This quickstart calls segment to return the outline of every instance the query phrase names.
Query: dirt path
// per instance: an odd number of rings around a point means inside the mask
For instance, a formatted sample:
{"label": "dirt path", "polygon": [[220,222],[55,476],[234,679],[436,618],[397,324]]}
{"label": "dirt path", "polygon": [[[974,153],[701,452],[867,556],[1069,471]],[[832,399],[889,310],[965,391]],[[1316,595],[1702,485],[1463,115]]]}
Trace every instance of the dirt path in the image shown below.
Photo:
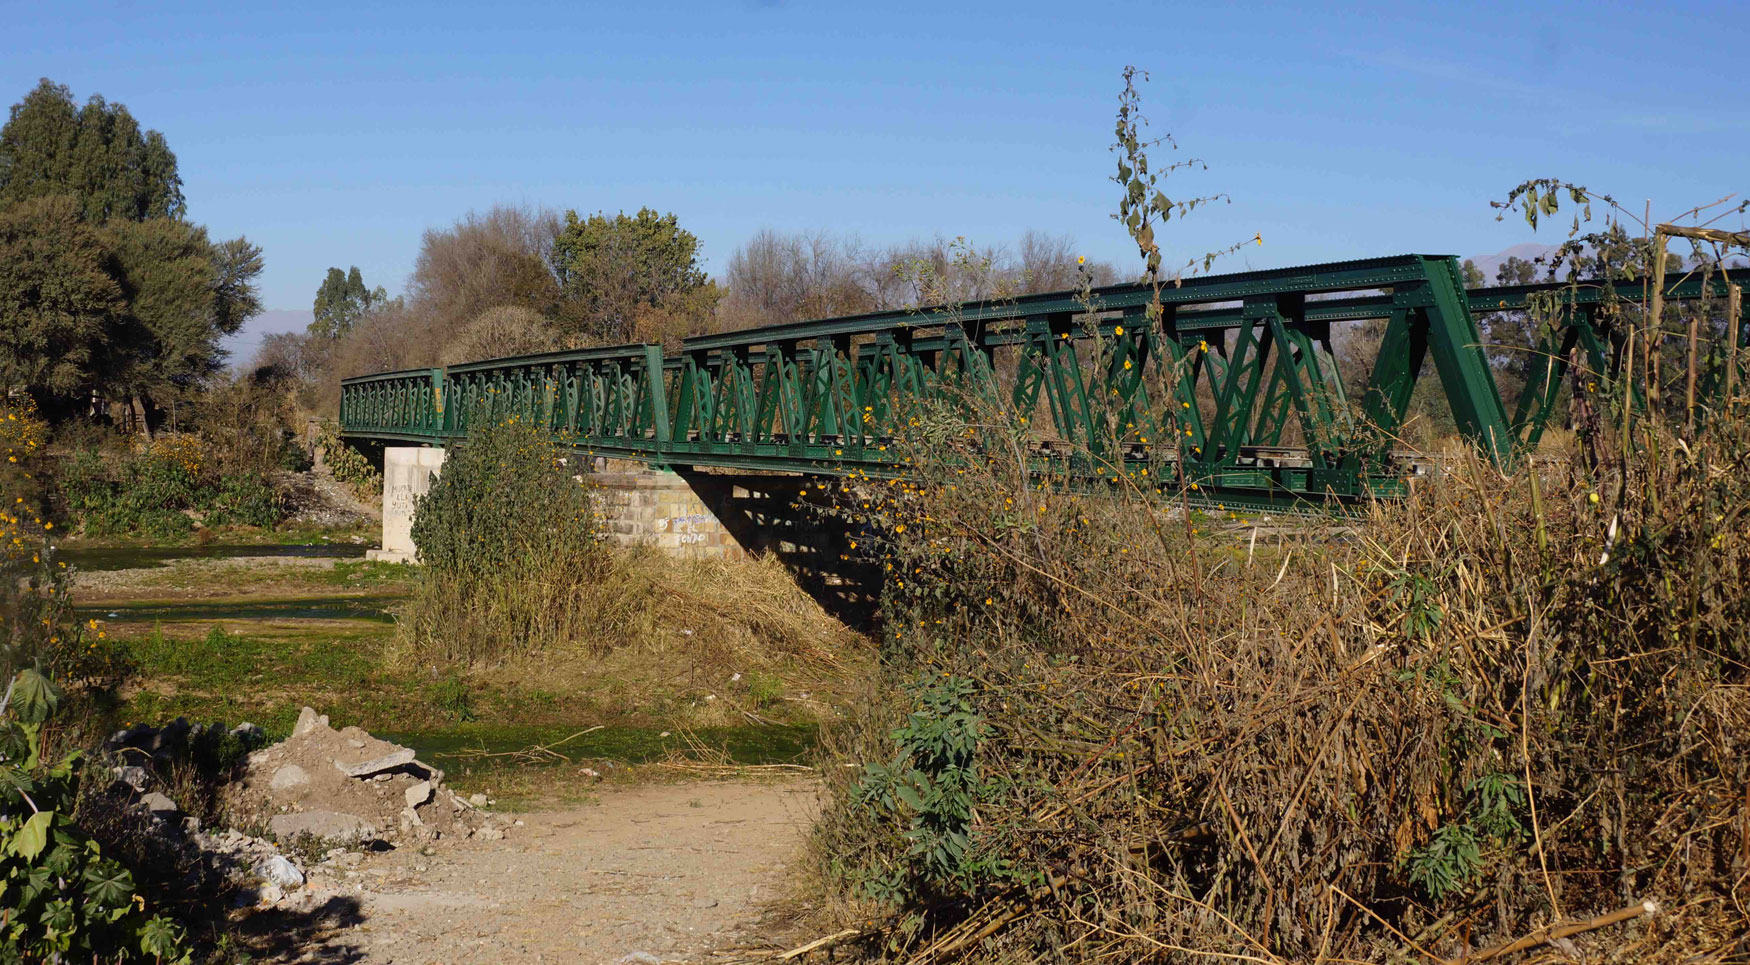
{"label": "dirt path", "polygon": [[367,856],[354,867],[310,879],[323,898],[313,912],[263,914],[250,919],[249,930],[279,949],[272,961],[389,964],[549,963],[692,962],[710,959],[712,950],[743,943],[778,930],[766,907],[783,888],[785,863],[795,858],[817,804],[818,785],[807,778],[652,785],[604,790],[599,803],[570,810],[524,814],[505,840],[443,842],[429,856],[412,847]]}

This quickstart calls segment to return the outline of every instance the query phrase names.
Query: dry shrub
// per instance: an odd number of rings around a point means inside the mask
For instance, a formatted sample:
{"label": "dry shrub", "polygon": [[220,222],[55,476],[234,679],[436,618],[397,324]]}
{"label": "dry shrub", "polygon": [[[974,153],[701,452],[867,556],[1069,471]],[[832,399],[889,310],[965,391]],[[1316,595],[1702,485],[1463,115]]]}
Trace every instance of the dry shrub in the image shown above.
{"label": "dry shrub", "polygon": [[1653,899],[1660,915],[1574,937],[1649,959],[1745,953],[1729,945],[1750,926],[1744,876],[1750,841],[1745,785],[1750,548],[1745,532],[1750,429],[1721,418],[1702,442],[1647,438],[1628,473],[1589,474],[1579,458],[1548,458],[1510,477],[1460,450],[1403,503],[1368,507],[1357,520],[1244,521],[1226,507],[1175,515],[1176,495],[1139,478],[1097,494],[1068,494],[1024,471],[1024,429],[997,418],[935,413],[901,443],[920,468],[910,480],[860,486],[857,512],[883,533],[875,551],[889,569],[882,690],[891,693],[833,735],[835,788],[816,841],[828,875],[870,911],[891,912],[869,947],[910,960],[1153,960],[1205,955],[1271,961],[1453,956],[1495,939]]}
{"label": "dry shrub", "polygon": [[544,352],[557,348],[557,341],[544,318],[534,311],[520,306],[508,305],[489,308],[459,330],[445,346],[439,360],[442,364],[449,365]]}

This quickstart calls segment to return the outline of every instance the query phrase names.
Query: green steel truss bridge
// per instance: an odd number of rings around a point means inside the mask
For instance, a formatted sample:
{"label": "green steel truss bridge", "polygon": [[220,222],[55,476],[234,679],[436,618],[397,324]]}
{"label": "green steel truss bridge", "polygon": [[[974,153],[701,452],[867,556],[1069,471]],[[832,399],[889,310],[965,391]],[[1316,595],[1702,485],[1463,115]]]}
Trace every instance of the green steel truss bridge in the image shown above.
{"label": "green steel truss bridge", "polygon": [[[444,445],[481,423],[517,416],[582,452],[679,469],[709,467],[811,474],[889,476],[901,473],[891,436],[920,402],[978,400],[1029,419],[1040,469],[1091,485],[1120,473],[1197,483],[1202,499],[1258,508],[1288,508],[1401,494],[1416,465],[1396,439],[1427,360],[1462,433],[1501,466],[1535,443],[1552,417],[1564,377],[1572,374],[1576,391],[1609,393],[1623,348],[1625,326],[1607,304],[1644,298],[1642,282],[1539,284],[1466,290],[1457,258],[1406,255],[1276,270],[1196,277],[1160,290],[1161,312],[1150,320],[1153,286],[1134,284],[934,307],[792,323],[686,339],[677,353],[642,344],[565,351],[355,377],[342,382],[341,435],[355,442]],[[1533,350],[1540,363],[1510,411],[1497,390],[1475,316],[1526,308],[1539,299],[1554,306]],[[1345,385],[1333,352],[1332,326],[1374,320],[1384,328],[1365,385]],[[1743,311],[1718,276],[1707,286],[1692,276],[1667,287],[1667,302],[1712,297]],[[1705,388],[1716,392],[1727,366],[1714,350],[1702,360]],[[1728,325],[1733,340],[1750,330],[1747,316]]]}

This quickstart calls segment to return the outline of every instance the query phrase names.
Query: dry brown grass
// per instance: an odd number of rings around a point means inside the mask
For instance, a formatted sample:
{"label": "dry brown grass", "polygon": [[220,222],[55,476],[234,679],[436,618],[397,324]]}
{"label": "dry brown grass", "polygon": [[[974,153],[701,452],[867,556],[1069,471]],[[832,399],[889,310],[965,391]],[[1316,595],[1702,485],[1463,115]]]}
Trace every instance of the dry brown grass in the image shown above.
{"label": "dry brown grass", "polygon": [[508,684],[587,694],[608,713],[658,713],[699,726],[830,717],[844,704],[853,679],[867,675],[873,646],[823,611],[773,556],[740,561],[675,558],[649,546],[611,549],[610,560],[599,580],[569,590],[587,597],[589,618],[571,639],[513,658],[486,676]]}
{"label": "dry brown grass", "polygon": [[[957,430],[910,442],[921,471],[869,510],[890,535],[877,550],[890,566],[884,680],[970,680],[984,731],[978,742],[968,843],[948,875],[921,857],[942,835],[918,807],[875,808],[858,791],[872,779],[854,768],[826,767],[834,798],[816,842],[823,873],[860,912],[891,914],[864,947],[908,961],[1174,960],[1214,956],[1264,962],[1429,959],[1652,899],[1662,913],[1572,937],[1579,947],[1642,960],[1732,961],[1750,924],[1750,815],[1744,791],[1742,736],[1750,732],[1749,485],[1743,479],[1750,432],[1722,420],[1712,439],[1685,444],[1647,435],[1626,471],[1591,473],[1565,455],[1510,477],[1465,456],[1400,504],[1371,507],[1354,528],[1317,525],[1281,533],[1258,554],[1224,512],[1177,519],[1152,491],[1077,495],[1038,489],[1016,458],[976,449]],[[911,705],[880,699],[833,734],[834,762],[911,769],[921,793],[951,786],[915,758],[897,757],[891,729]]]}

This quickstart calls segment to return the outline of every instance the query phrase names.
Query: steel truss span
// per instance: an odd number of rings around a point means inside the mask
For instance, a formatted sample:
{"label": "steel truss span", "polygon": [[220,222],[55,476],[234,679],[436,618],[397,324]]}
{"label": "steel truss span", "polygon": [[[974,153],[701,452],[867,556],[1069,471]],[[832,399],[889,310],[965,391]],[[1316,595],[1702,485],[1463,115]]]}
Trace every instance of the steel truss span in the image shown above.
{"label": "steel truss span", "polygon": [[[1563,378],[1572,373],[1576,391],[1609,393],[1626,337],[1620,303],[1643,298],[1643,283],[1556,283],[1466,290],[1456,257],[1405,255],[1286,269],[1197,277],[1155,291],[1151,285],[1127,285],[794,323],[687,339],[677,353],[647,343],[559,352],[349,378],[342,383],[341,430],[351,440],[441,445],[464,436],[477,424],[518,417],[583,452],[671,467],[710,466],[834,475],[893,476],[903,471],[892,443],[896,428],[927,406],[989,408],[1025,423],[1039,470],[1090,487],[1119,477],[1193,483],[1202,500],[1258,508],[1340,503],[1401,494],[1416,466],[1397,439],[1427,360],[1461,433],[1503,467],[1536,442],[1553,415]],[[1530,351],[1539,360],[1511,413],[1498,391],[1475,316],[1537,306],[1545,320]],[[1370,338],[1338,341],[1350,347],[1378,342],[1362,385],[1346,385],[1333,348],[1333,325],[1370,324]],[[1667,288],[1667,302],[1708,297],[1727,303],[1726,282],[1689,277]],[[1716,383],[1726,363],[1710,356],[1704,376]],[[1750,324],[1728,326],[1738,339]]]}

